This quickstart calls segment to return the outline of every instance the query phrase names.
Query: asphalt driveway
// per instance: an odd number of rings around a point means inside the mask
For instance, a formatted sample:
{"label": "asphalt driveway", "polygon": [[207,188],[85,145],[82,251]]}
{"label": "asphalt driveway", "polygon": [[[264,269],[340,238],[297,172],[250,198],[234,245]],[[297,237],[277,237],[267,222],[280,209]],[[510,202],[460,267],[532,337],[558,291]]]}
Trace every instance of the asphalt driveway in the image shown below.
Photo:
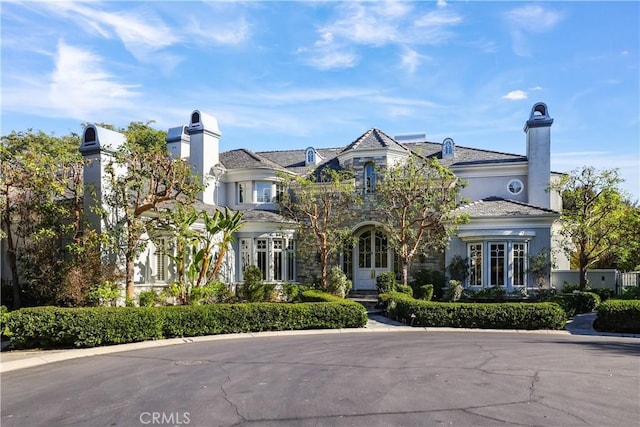
{"label": "asphalt driveway", "polygon": [[58,362],[2,374],[1,426],[57,426],[61,425],[106,426],[169,425],[213,426],[250,425],[370,426],[435,425],[489,426],[502,425],[569,426],[628,426],[640,424],[640,341],[636,338],[495,332],[440,332],[410,331],[401,333],[387,332],[284,336],[212,341],[120,352]]}

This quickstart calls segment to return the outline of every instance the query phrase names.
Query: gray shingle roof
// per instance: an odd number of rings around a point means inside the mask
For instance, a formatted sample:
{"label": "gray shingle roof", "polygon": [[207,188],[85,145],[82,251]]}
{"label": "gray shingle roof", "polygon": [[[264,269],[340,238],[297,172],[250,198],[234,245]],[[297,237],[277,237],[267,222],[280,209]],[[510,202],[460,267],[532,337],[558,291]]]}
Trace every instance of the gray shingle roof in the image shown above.
{"label": "gray shingle roof", "polygon": [[459,166],[477,164],[514,162],[527,161],[526,156],[522,155],[499,152],[458,146],[455,146],[455,157],[447,159],[442,159],[442,144],[424,141],[426,142],[409,143],[403,144],[408,148],[426,157],[435,157],[444,165],[449,167],[454,166]]}
{"label": "gray shingle roof", "polygon": [[[292,172],[300,174],[304,174],[308,168],[305,164],[305,149],[299,149],[295,150],[269,151],[263,152],[259,152],[260,155],[278,164]],[[335,159],[336,156],[343,148],[321,148],[316,150],[316,153],[320,156],[322,163]]]}
{"label": "gray shingle roof", "polygon": [[265,157],[259,153],[255,153],[247,149],[238,149],[220,153],[220,162],[228,169],[257,168],[268,168],[280,170],[284,169],[284,166]]}
{"label": "gray shingle roof", "polygon": [[539,207],[513,200],[496,197],[490,197],[476,201],[460,207],[456,209],[456,213],[464,213],[468,215],[472,218],[489,217],[502,217],[559,216],[558,212],[548,209]]}
{"label": "gray shingle roof", "polygon": [[[425,157],[437,158],[444,165],[450,167],[481,164],[523,162],[527,160],[526,156],[521,155],[459,146],[455,146],[455,157],[447,159],[442,159],[442,144],[427,141],[400,143],[379,129],[373,128],[363,134],[347,146],[340,148],[320,148],[316,150],[321,159],[320,168],[330,167],[334,168],[338,167],[337,155],[350,150],[362,149],[391,148],[417,153]],[[239,149],[220,153],[221,162],[228,169],[265,167],[280,170],[285,169],[293,173],[302,174],[306,173],[309,169],[305,164],[305,149],[253,152],[247,149]]]}
{"label": "gray shingle roof", "polygon": [[293,222],[276,212],[264,210],[250,209],[248,210],[243,210],[243,215],[242,219],[247,222],[271,222],[282,223]]}
{"label": "gray shingle roof", "polygon": [[364,149],[371,148],[369,149],[384,148],[396,148],[405,151],[408,149],[399,143],[382,131],[376,128],[372,128],[366,132],[342,150],[344,152],[356,149]]}

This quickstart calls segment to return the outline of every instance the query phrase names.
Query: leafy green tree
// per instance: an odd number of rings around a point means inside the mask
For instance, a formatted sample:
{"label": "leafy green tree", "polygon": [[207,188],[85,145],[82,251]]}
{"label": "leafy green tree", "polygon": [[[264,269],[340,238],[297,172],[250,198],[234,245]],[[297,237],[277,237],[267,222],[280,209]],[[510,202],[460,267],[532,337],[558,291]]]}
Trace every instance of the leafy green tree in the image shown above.
{"label": "leafy green tree", "polygon": [[[78,151],[80,138],[76,134],[60,137],[45,134],[41,131],[30,130],[23,132],[14,132],[2,137],[0,148],[0,209],[1,237],[6,239],[8,264],[11,271],[14,304],[17,308],[23,303],[22,299],[26,296],[29,304],[55,304],[65,269],[61,254],[68,245],[80,245],[82,232],[82,198],[83,190],[82,181],[83,161]],[[25,281],[28,289],[23,288],[21,280]],[[30,295],[24,294],[25,289]]]}
{"label": "leafy green tree", "polygon": [[563,246],[567,254],[575,257],[580,274],[580,289],[588,287],[587,270],[592,267],[608,253],[615,252],[623,240],[627,232],[623,225],[629,210],[619,186],[623,181],[617,169],[607,169],[599,171],[592,167],[584,167],[575,170],[549,186],[553,190],[559,191],[563,198],[562,227],[560,233],[563,238]]}
{"label": "leafy green tree", "polygon": [[425,159],[419,156],[412,155],[403,162],[388,166],[381,171],[381,178],[375,188],[378,206],[378,218],[391,246],[399,257],[402,273],[402,284],[407,286],[410,266],[417,255],[424,253],[431,253],[443,250],[454,230],[455,225],[465,221],[466,217],[455,214],[454,210],[457,206],[457,201],[462,184],[450,169],[443,166],[435,159]]}
{"label": "leafy green tree", "polygon": [[327,289],[327,279],[330,268],[338,252],[344,245],[345,241],[351,237],[350,225],[358,214],[358,208],[362,203],[361,197],[355,192],[353,177],[349,172],[332,170],[327,168],[305,176],[296,175],[280,174],[285,189],[277,200],[278,205],[283,216],[295,221],[298,235],[298,250],[313,259],[311,255],[317,252],[320,271],[320,284],[322,289]]}
{"label": "leafy green tree", "polygon": [[144,235],[149,232],[157,225],[162,207],[169,203],[192,204],[201,188],[194,176],[190,165],[184,159],[173,159],[168,154],[165,141],[166,133],[150,128],[149,123],[143,124],[135,121],[125,132],[127,141],[115,155],[114,159],[107,167],[109,178],[110,190],[105,196],[105,202],[116,220],[108,225],[112,246],[125,261],[126,295],[129,300],[133,300],[134,284],[134,260],[146,247],[148,240],[143,239]]}

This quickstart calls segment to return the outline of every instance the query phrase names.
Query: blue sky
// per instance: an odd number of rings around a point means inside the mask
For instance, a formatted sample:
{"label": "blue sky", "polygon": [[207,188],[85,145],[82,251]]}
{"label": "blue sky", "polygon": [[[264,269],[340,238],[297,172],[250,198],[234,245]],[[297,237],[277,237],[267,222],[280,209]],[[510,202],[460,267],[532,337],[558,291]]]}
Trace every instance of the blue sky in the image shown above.
{"label": "blue sky", "polygon": [[640,2],[426,2],[340,1],[292,2],[117,2],[1,1],[1,62],[2,134],[30,128],[60,135],[80,131],[82,122],[103,122],[125,127],[131,121],[155,120],[154,126],[163,129],[185,124],[194,108],[217,117],[222,133],[221,150],[245,147],[257,151],[297,148],[345,146],[373,126],[391,135],[420,132],[436,143],[451,136],[458,145],[525,154],[524,124],[534,103],[545,102],[554,121],[552,129],[552,169],[565,172],[587,164],[600,168],[618,167],[626,181],[623,186],[636,200],[640,195]]}

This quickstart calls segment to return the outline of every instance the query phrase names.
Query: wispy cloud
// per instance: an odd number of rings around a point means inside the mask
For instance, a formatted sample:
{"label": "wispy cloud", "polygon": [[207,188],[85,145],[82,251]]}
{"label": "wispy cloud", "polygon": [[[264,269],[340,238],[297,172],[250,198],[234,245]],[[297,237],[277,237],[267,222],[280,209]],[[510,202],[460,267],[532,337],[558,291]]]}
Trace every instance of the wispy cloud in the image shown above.
{"label": "wispy cloud", "polygon": [[531,56],[531,47],[528,39],[530,34],[543,33],[553,30],[561,21],[563,17],[561,13],[545,8],[539,5],[528,5],[507,11],[504,15],[512,37],[512,47],[514,52],[520,56]]}
{"label": "wispy cloud", "polygon": [[325,69],[329,68],[352,67],[357,63],[359,57],[355,49],[359,46],[379,47],[393,45],[405,50],[403,57],[403,65],[416,66],[418,57],[408,52],[415,45],[438,44],[443,43],[453,36],[449,28],[462,23],[462,17],[451,11],[439,9],[420,14],[415,13],[413,5],[409,3],[388,1],[388,2],[354,3],[341,3],[337,9],[337,18],[319,27],[317,31],[319,37],[313,46],[300,49],[298,51],[307,54],[307,64]]}
{"label": "wispy cloud", "polygon": [[401,56],[401,68],[412,74],[414,73],[425,59],[429,59],[429,57],[425,55],[420,54],[415,50],[406,46]]}
{"label": "wispy cloud", "polygon": [[515,90],[510,92],[503,96],[502,97],[503,99],[512,100],[523,100],[528,98],[528,96],[527,92],[520,90]]}
{"label": "wispy cloud", "polygon": [[54,59],[55,65],[53,72],[43,82],[40,76],[25,76],[21,79],[12,79],[14,83],[7,88],[3,94],[3,108],[10,110],[19,111],[28,109],[33,113],[56,117],[69,117],[85,120],[93,118],[95,114],[124,108],[128,109],[133,107],[133,99],[139,96],[135,85],[121,83],[105,69],[103,59],[95,53],[75,47],[59,41]]}

